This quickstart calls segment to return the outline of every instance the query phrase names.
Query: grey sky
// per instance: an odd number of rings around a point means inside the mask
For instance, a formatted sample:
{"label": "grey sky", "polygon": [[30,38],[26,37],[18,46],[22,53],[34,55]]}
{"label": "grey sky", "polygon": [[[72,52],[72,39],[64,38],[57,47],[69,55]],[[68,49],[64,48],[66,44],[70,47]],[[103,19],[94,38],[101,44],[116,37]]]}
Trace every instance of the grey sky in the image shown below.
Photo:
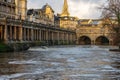
{"label": "grey sky", "polygon": [[[76,16],[80,18],[99,18],[100,16],[101,11],[97,8],[104,3],[105,3],[106,0],[68,0],[69,10],[69,11],[71,15],[72,16]],[[57,13],[61,13],[64,0],[28,0],[28,8],[40,8],[47,3],[52,7],[55,12],[55,15]]]}

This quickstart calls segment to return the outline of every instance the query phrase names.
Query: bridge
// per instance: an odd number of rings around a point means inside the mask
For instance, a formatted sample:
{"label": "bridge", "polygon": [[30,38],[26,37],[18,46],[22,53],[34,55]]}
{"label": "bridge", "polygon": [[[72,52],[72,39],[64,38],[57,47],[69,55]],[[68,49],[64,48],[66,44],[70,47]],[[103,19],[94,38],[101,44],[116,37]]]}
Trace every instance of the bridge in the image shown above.
{"label": "bridge", "polygon": [[53,45],[68,44],[74,44],[75,42],[76,36],[76,32],[74,31],[63,29],[60,28],[55,26],[42,24],[43,23],[37,23],[24,20],[15,19],[7,18],[0,18],[0,41],[5,43],[8,44],[13,44],[22,43],[27,44],[25,43],[29,44],[31,43],[38,44],[42,44]]}
{"label": "bridge", "polygon": [[109,25],[103,26],[101,22],[101,20],[94,20],[96,21],[97,21],[97,24],[93,24],[94,21],[93,19],[93,21],[89,20],[86,20],[87,24],[86,24],[84,20],[84,24],[81,20],[81,24],[77,26],[76,35],[77,33],[77,44],[84,45],[114,45],[115,44],[114,41],[114,37],[115,33],[109,28]]}

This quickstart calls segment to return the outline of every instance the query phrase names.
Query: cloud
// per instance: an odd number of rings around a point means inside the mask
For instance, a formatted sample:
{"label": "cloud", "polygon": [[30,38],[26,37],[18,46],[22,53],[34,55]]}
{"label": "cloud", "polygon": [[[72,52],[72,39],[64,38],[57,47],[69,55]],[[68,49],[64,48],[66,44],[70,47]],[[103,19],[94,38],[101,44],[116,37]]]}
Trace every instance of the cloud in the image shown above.
{"label": "cloud", "polygon": [[104,1],[100,0],[102,1],[94,0],[78,0],[80,1],[76,0],[69,0],[69,9],[71,13],[72,16],[76,16],[80,18],[99,18],[99,17],[101,14],[100,10],[97,8],[102,4],[103,4]]}
{"label": "cloud", "polygon": [[[98,8],[99,6],[105,2],[105,0],[68,0],[69,10],[69,11],[71,15],[72,16],[76,16],[80,18],[99,18],[101,13],[101,12]],[[62,0],[36,0],[32,1],[34,0],[29,0],[28,3],[28,8],[40,8],[47,3],[50,5],[51,5],[55,12],[55,15],[57,13],[61,13],[63,4],[64,1]]]}

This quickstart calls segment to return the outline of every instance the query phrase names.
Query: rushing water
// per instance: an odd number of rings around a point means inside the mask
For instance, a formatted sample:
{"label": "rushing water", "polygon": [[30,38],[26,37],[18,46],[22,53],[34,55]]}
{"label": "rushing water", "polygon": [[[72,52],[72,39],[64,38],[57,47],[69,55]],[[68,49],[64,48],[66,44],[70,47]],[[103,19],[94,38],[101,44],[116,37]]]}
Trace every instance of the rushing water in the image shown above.
{"label": "rushing water", "polygon": [[46,48],[46,46],[43,50],[43,48],[36,47],[38,48],[32,48],[27,51],[23,52],[5,53],[0,53],[0,80],[16,80],[14,79],[21,80],[25,80],[23,79],[30,80],[120,80],[120,53],[118,52],[110,52],[109,49],[111,47],[99,46],[60,46],[58,47],[52,47]]}

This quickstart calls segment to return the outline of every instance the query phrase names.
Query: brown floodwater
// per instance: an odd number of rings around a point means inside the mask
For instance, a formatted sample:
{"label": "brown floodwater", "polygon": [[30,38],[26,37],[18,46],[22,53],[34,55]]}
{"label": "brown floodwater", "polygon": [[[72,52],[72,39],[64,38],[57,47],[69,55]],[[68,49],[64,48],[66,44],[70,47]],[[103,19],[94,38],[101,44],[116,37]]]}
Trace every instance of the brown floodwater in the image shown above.
{"label": "brown floodwater", "polygon": [[4,53],[0,53],[0,80],[120,80],[120,52],[110,52],[109,49],[114,47],[108,46],[56,46],[52,47],[45,47],[43,48],[39,47],[31,48],[27,51],[22,52]]}

